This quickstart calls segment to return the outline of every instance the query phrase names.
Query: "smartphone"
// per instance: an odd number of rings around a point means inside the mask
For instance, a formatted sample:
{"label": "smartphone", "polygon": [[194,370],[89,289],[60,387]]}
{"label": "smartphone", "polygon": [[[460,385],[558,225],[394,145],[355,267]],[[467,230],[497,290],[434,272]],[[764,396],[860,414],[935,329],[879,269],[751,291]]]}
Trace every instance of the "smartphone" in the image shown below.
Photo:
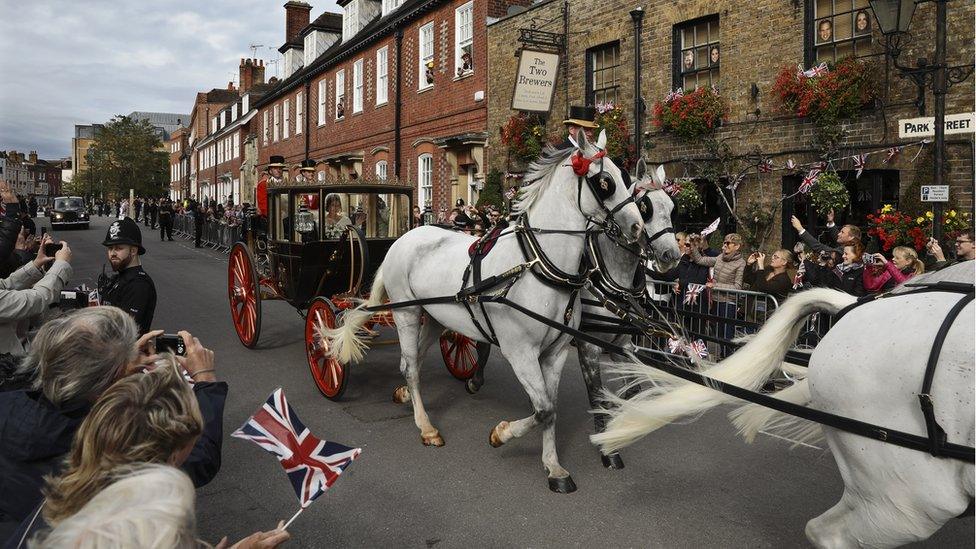
{"label": "smartphone", "polygon": [[49,257],[53,257],[62,247],[62,243],[49,243],[44,246],[45,255]]}
{"label": "smartphone", "polygon": [[179,356],[185,356],[186,352],[186,346],[182,337],[175,334],[163,334],[155,338],[156,353],[170,352]]}
{"label": "smartphone", "polygon": [[45,235],[47,231],[47,227],[41,227],[41,229],[40,234],[42,238]]}

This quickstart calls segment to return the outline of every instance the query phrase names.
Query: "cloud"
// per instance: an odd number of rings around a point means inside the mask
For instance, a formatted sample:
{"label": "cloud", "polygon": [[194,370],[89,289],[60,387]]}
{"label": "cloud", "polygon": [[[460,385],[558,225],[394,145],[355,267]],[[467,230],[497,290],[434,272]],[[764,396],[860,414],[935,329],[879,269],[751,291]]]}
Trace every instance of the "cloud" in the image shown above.
{"label": "cloud", "polygon": [[[256,56],[268,60],[278,57],[277,47],[284,41],[284,11],[281,0],[213,0],[205,2],[178,0],[155,2],[96,0],[40,0],[31,2],[0,0],[0,53],[7,62],[0,71],[0,150],[37,150],[42,159],[69,156],[75,124],[103,123],[113,116],[134,111],[149,111],[190,113],[196,92],[224,86],[237,76],[238,59],[251,56],[250,44],[263,44]],[[332,0],[327,3],[313,3],[312,18],[326,10],[340,11]]]}

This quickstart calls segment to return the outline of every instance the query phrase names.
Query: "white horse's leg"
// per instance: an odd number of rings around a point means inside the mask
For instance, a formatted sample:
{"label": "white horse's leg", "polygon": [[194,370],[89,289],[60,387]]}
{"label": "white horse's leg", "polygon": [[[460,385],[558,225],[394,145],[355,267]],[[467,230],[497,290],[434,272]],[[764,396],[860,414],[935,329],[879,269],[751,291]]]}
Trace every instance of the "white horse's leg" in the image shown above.
{"label": "white horse's leg", "polygon": [[423,444],[430,446],[444,446],[444,441],[438,430],[431,423],[422,402],[419,386],[419,370],[423,355],[430,344],[429,340],[433,331],[429,326],[423,326],[420,321],[421,316],[419,310],[414,312],[398,311],[394,314],[397,327],[401,350],[401,371],[407,383],[406,392],[402,386],[394,391],[394,400],[401,402],[411,401],[413,407],[415,424],[420,429]]}
{"label": "white horse's leg", "polygon": [[556,447],[556,405],[558,394],[558,388],[561,377],[561,373],[570,349],[569,344],[559,344],[558,350],[542,357],[542,372],[545,383],[547,395],[552,407],[543,424],[543,448],[542,461],[548,472],[550,490],[561,493],[570,493],[578,489],[569,473],[559,464]]}

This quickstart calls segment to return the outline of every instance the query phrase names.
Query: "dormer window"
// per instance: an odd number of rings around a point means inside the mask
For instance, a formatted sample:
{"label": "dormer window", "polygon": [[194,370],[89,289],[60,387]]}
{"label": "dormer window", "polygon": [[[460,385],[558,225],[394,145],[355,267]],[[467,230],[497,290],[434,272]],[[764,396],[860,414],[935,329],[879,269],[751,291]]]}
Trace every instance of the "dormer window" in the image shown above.
{"label": "dormer window", "polygon": [[403,4],[403,0],[382,0],[382,16],[385,16],[391,12],[395,10]]}
{"label": "dormer window", "polygon": [[241,110],[241,114],[245,114],[245,113],[249,112],[249,95],[247,94],[242,97]]}
{"label": "dormer window", "polygon": [[343,9],[343,33],[342,37],[343,41],[347,41],[353,37],[360,29],[359,10],[359,4],[358,0],[351,0]]}

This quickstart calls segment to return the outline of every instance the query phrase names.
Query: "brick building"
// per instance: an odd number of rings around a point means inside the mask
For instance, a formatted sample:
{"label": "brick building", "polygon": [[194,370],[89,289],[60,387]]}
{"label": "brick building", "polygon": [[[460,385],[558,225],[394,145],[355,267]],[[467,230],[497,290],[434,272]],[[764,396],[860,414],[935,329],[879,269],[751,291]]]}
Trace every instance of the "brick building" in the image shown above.
{"label": "brick building", "polygon": [[307,159],[316,161],[318,179],[396,180],[414,187],[418,205],[429,203],[436,209],[449,207],[457,197],[476,202],[485,174],[487,62],[485,20],[502,15],[510,2],[490,2],[483,0],[340,0],[343,14],[324,13],[312,22],[308,3],[288,2],[284,46],[284,77],[281,83],[258,102],[259,153],[258,168],[266,166],[271,155],[282,155],[291,166]]}
{"label": "brick building", "polygon": [[189,172],[190,156],[188,144],[189,133],[186,127],[175,128],[169,139],[165,141],[165,145],[169,160],[170,174],[169,197],[174,200],[184,197],[188,193],[189,185]]}
{"label": "brick building", "polygon": [[[751,152],[783,166],[789,158],[800,164],[820,160],[813,122],[785,113],[771,90],[779,71],[785,66],[811,66],[855,53],[876,70],[883,94],[874,105],[865,106],[858,118],[841,123],[846,133],[838,151],[845,156],[886,149],[918,140],[898,138],[897,120],[919,116],[914,104],[917,88],[890,68],[867,0],[822,1],[816,0],[733,2],[728,0],[675,2],[653,0],[639,4],[644,12],[640,62],[641,94],[647,107],[642,119],[648,162],[665,165],[669,177],[697,176],[696,166],[708,157],[702,144],[681,142],[651,124],[651,106],[675,88],[714,84],[731,105],[729,120],[714,135],[730,145],[733,158],[743,158]],[[488,24],[489,87],[488,92],[489,166],[502,172],[516,169],[500,141],[499,130],[510,117],[520,31],[540,22],[540,30],[569,35],[547,127],[557,133],[568,106],[610,101],[623,106],[631,131],[634,126],[635,26],[629,13],[635,6],[630,2],[607,0],[595,11],[591,2],[544,0],[524,11]],[[840,217],[856,223],[885,203],[896,205],[916,176],[931,170],[931,163],[913,162],[917,146],[884,163],[885,154],[870,155],[863,175],[858,179],[849,160],[834,166],[849,188],[853,205]],[[751,170],[738,191],[740,208],[758,200],[767,211],[777,211],[769,246],[794,242],[788,217],[795,212],[810,224],[821,222],[802,197],[780,200],[795,191],[802,175]],[[973,210],[973,134],[947,136],[948,180],[955,205]],[[972,64],[974,46],[971,3],[948,4],[949,65]],[[901,53],[902,64],[934,52],[935,7],[920,3],[912,23],[913,44]],[[676,220],[680,228],[698,228],[722,214],[726,231],[735,229],[714,186],[698,181],[706,206]],[[972,112],[974,101],[972,80],[949,88],[946,114]],[[928,116],[932,115],[932,96],[928,94]],[[823,38],[818,34],[822,27],[830,27]]]}
{"label": "brick building", "polygon": [[238,90],[230,83],[226,89],[215,88],[207,92],[200,92],[196,96],[189,120],[186,148],[189,155],[189,168],[188,195],[203,198],[215,183],[216,177],[214,170],[217,156],[217,147],[208,137],[219,129],[213,124],[213,120],[223,108],[239,100]]}
{"label": "brick building", "polygon": [[5,179],[9,186],[16,194],[26,198],[33,196],[37,199],[38,204],[42,206],[47,204],[49,200],[62,192],[62,160],[51,161],[39,159],[36,151],[30,151],[28,155],[12,150],[10,151],[0,151],[0,178]]}

